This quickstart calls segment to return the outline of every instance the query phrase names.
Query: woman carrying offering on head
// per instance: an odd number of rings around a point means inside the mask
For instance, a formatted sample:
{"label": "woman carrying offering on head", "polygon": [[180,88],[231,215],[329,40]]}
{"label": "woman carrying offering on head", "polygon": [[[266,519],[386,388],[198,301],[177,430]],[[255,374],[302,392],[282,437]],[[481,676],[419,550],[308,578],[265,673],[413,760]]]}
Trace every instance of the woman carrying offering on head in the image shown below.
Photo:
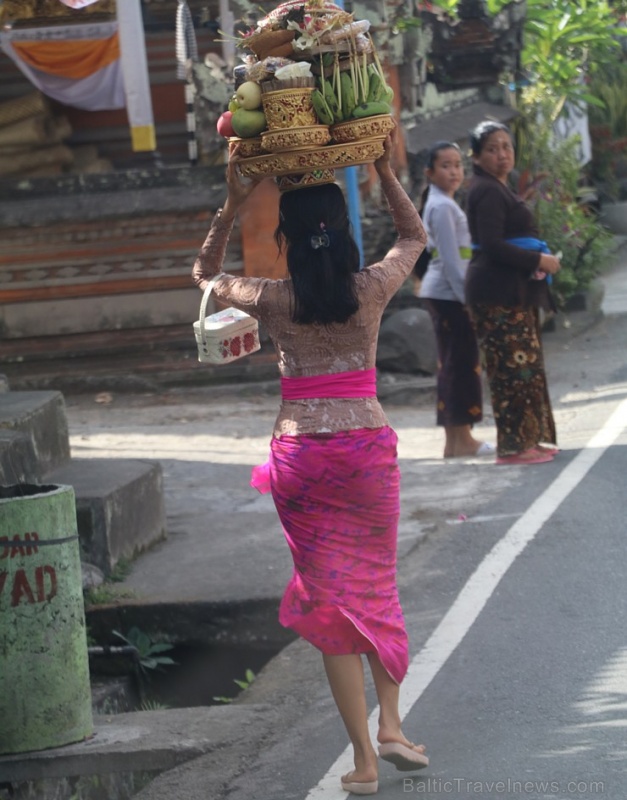
{"label": "woman carrying offering on head", "polygon": [[383,310],[410,272],[427,239],[417,212],[391,168],[392,136],[387,137],[384,154],[374,163],[399,236],[384,259],[359,271],[359,251],[351,235],[347,206],[341,190],[335,183],[297,189],[281,195],[276,240],[286,253],[289,277],[283,281],[221,274],[226,247],[235,215],[256,185],[241,178],[236,148],[227,167],[228,196],[222,212],[216,215],[194,266],[193,279],[201,289],[219,272],[213,291],[219,299],[252,315],[264,326],[277,352],[283,398],[274,428],[268,465],[253,471],[253,484],[263,491],[266,478],[293,558],[294,570],[281,603],[279,619],[321,651],[330,688],[354,750],[354,770],[341,778],[344,791],[373,795],[378,789],[378,757],[369,736],[362,655],[366,656],[372,673],[380,707],[378,738],[380,756],[403,769],[419,769],[429,764],[422,745],[411,744],[402,733],[398,706],[399,687],[408,667],[408,641],[396,583],[396,545],[400,503],[396,437],[377,399],[375,361],[378,333]]}

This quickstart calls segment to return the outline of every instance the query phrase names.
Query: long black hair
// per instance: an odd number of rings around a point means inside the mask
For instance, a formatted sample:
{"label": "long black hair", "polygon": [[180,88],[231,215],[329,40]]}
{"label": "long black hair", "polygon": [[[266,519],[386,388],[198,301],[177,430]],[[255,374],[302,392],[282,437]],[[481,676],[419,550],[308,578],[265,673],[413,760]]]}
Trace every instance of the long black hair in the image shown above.
{"label": "long black hair", "polygon": [[[448,149],[456,149],[461,155],[461,149],[456,143],[445,140],[441,140],[436,142],[429,148],[425,168],[430,169],[434,169],[438,154],[442,151]],[[432,255],[430,251],[425,247],[415,263],[413,272],[418,278],[423,279],[427,271]],[[428,182],[421,195],[420,202],[419,213],[422,218],[425,209],[429,193],[430,184]]]}
{"label": "long black hair", "polygon": [[286,192],[281,195],[279,206],[279,223],[274,236],[280,251],[285,248],[288,271],[292,281],[294,296],[293,321],[300,324],[322,323],[345,323],[359,308],[354,281],[354,274],[359,271],[360,253],[351,233],[347,205],[342,191],[337,184],[324,184]]}

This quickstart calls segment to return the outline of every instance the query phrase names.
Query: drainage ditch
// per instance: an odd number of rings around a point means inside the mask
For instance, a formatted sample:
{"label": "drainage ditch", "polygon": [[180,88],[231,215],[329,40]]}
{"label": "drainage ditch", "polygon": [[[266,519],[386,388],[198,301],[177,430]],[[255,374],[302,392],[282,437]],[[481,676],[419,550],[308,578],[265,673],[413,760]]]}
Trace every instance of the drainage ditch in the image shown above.
{"label": "drainage ditch", "polygon": [[[169,604],[93,607],[86,612],[91,645],[89,650],[94,712],[107,714],[151,708],[180,708],[230,703],[247,686],[269,661],[294,639],[294,635],[279,625],[277,601],[261,601],[242,604]],[[175,663],[158,663],[161,657]]]}

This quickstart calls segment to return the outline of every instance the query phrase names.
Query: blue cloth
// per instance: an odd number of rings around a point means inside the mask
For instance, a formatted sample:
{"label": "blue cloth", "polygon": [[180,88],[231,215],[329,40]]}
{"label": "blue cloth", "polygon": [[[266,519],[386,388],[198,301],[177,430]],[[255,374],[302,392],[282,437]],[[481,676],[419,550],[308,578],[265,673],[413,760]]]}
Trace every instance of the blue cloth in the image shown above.
{"label": "blue cloth", "polygon": [[505,240],[508,241],[507,242],[524,249],[534,250],[543,253],[550,254],[550,250],[546,242],[533,237],[518,237]]}
{"label": "blue cloth", "polygon": [[[532,250],[543,253],[550,254],[551,252],[546,242],[534,237],[515,237],[505,240],[509,243],[524,249]],[[474,243],[471,246],[474,251],[481,249],[478,244]],[[552,276],[547,274],[546,279],[549,286],[552,282]]]}

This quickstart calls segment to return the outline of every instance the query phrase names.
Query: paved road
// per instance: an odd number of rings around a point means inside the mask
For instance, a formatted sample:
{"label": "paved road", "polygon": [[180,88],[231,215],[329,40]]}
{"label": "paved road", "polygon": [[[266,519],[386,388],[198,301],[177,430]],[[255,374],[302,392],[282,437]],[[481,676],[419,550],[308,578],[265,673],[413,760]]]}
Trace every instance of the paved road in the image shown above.
{"label": "paved road", "polygon": [[[407,735],[427,743],[433,761],[429,771],[408,783],[388,765],[382,765],[380,796],[542,798],[627,797],[622,722],[625,698],[623,624],[626,602],[621,580],[625,570],[624,528],[627,426],[627,308],[615,300],[625,282],[620,275],[608,299],[615,305],[597,325],[572,337],[561,318],[556,333],[546,337],[547,361],[562,453],[553,463],[534,467],[499,468],[488,460],[443,461],[430,398],[386,409],[399,434],[403,487],[399,583],[415,661],[403,691]],[[251,465],[263,458],[277,397],[262,395],[211,399],[206,396],[143,398],[135,416],[131,398],[95,408],[69,398],[70,426],[74,455],[142,455],[163,460],[175,551],[163,548],[140,559],[128,582],[147,597],[160,589],[195,596],[278,596],[289,572],[289,560],[265,498],[251,499],[244,485]],[[208,800],[341,800],[337,777],[346,767],[346,738],[327,688],[317,653],[302,641],[286,648],[241,699],[244,704],[268,704],[268,722],[251,752],[202,757],[156,779],[137,797],[143,800]],[[165,564],[176,551],[178,580],[167,583]],[[213,536],[207,525],[207,507],[220,535]],[[494,429],[489,418],[481,428],[493,439]],[[183,540],[194,558],[181,554]]]}

